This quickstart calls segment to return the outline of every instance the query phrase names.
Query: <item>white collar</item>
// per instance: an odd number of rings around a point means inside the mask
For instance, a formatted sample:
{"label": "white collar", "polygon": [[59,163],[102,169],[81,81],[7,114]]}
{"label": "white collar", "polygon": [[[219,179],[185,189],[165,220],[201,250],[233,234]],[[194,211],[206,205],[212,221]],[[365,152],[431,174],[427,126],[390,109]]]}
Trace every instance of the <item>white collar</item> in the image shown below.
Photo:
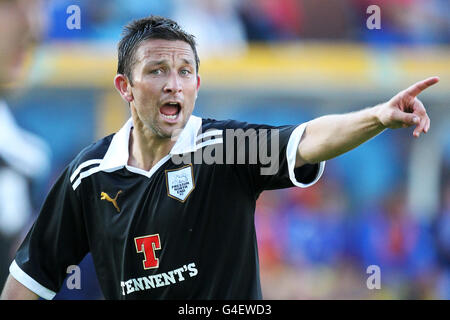
{"label": "white collar", "polygon": [[[119,169],[127,165],[129,156],[129,138],[131,129],[134,125],[131,117],[118,132],[114,135],[106,153],[99,166],[99,170],[109,172]],[[172,155],[192,152],[196,150],[196,139],[202,124],[202,118],[192,115],[191,115],[188,121],[179,136],[174,146],[166,157],[170,157]]]}

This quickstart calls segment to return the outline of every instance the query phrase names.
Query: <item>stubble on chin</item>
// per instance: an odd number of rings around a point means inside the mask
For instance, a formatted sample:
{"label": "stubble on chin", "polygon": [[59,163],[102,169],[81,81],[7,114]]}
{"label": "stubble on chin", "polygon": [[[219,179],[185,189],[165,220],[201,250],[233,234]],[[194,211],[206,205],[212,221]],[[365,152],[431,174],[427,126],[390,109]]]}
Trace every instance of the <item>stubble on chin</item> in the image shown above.
{"label": "stubble on chin", "polygon": [[[163,140],[167,139],[170,140],[173,138],[173,132],[179,130],[177,129],[167,131],[163,130],[155,121],[147,123],[141,119],[136,110],[134,106],[130,106],[131,113],[133,121],[133,124],[137,132],[144,137],[148,139],[153,139],[155,138]],[[155,119],[157,116],[155,114]]]}

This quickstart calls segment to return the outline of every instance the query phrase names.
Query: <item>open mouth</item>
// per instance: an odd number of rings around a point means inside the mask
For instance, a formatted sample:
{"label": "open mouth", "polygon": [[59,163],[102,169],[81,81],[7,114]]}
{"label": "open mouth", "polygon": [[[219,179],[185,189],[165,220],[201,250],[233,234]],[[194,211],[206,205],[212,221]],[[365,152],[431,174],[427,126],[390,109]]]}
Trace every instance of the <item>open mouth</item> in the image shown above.
{"label": "open mouth", "polygon": [[168,102],[163,104],[160,108],[160,113],[164,119],[171,121],[173,121],[177,119],[179,114],[181,110],[181,106],[180,103],[176,102]]}

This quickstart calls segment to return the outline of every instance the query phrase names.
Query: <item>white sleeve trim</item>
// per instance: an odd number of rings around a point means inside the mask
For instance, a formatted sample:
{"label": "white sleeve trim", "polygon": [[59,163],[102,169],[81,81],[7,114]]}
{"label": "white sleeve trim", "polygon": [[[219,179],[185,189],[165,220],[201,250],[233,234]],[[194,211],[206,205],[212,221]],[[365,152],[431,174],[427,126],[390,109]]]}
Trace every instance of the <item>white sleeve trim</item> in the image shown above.
{"label": "white sleeve trim", "polygon": [[36,294],[41,297],[47,300],[52,300],[56,294],[56,293],[48,289],[40,284],[23,271],[17,264],[14,260],[10,266],[9,270],[11,275],[18,281],[23,285]]}
{"label": "white sleeve trim", "polygon": [[300,125],[292,132],[288,142],[286,152],[288,167],[289,176],[291,181],[294,185],[298,187],[305,188],[313,185],[319,180],[323,173],[325,166],[325,161],[320,162],[318,171],[315,178],[312,182],[305,184],[298,181],[296,179],[294,170],[295,168],[296,159],[298,147],[302,136],[306,128],[307,122]]}

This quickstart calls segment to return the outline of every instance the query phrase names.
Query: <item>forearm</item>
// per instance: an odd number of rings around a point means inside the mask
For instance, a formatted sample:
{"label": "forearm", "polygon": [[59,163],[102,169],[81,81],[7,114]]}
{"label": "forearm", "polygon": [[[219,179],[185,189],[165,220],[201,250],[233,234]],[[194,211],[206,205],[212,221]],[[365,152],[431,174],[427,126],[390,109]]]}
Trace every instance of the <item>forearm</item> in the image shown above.
{"label": "forearm", "polygon": [[351,150],[380,133],[386,128],[379,120],[377,113],[379,106],[368,108],[355,112],[337,115],[329,115],[317,118],[308,123],[299,145],[296,166],[300,166],[306,163],[318,163],[318,162],[331,159]]}
{"label": "forearm", "polygon": [[14,276],[9,275],[6,282],[1,295],[1,300],[36,300],[40,297],[24,286],[13,277]]}

